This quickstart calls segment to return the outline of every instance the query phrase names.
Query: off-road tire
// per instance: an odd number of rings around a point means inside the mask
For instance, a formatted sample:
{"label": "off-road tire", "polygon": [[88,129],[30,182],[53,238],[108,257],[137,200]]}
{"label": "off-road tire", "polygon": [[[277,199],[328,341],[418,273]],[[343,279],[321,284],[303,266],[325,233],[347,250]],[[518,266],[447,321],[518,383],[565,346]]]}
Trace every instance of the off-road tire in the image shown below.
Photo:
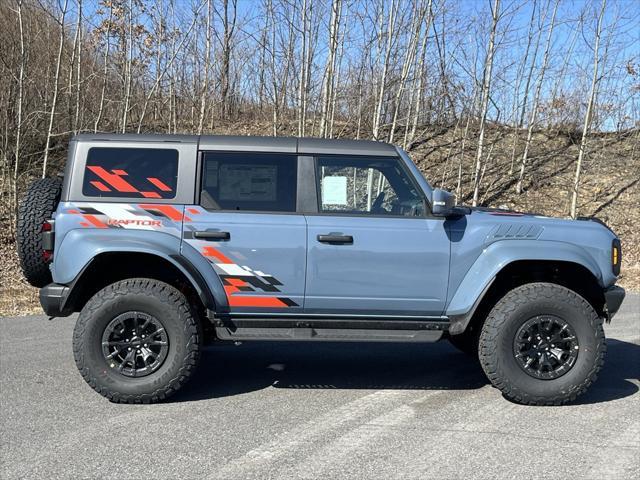
{"label": "off-road tire", "polygon": [[[73,333],[73,351],[76,364],[85,381],[97,392],[116,403],[152,403],[163,400],[178,391],[189,379],[195,371],[200,356],[201,330],[199,322],[192,312],[184,295],[168,284],[153,279],[137,278],[120,281],[103,288],[91,298],[80,313]],[[169,342],[168,354],[158,370],[145,376],[136,378],[128,377],[111,368],[102,352],[102,336],[108,324],[118,315],[131,311],[139,311],[155,317],[161,322],[167,334]]]}
{"label": "off-road tire", "polygon": [[[493,385],[500,390],[506,398],[517,403],[529,405],[561,405],[574,400],[585,391],[595,380],[604,363],[606,348],[605,338],[601,319],[591,305],[582,297],[575,292],[556,284],[546,283],[531,283],[517,288],[509,292],[495,305],[485,322],[480,336],[479,349],[479,356],[482,368]],[[517,330],[531,318],[538,315],[555,315],[567,322],[575,332],[579,345],[578,355],[573,367],[560,377],[548,380],[535,378],[526,373],[517,363],[513,350],[513,343]]]}
{"label": "off-road tire", "polygon": [[19,205],[17,227],[17,247],[19,259],[24,276],[32,286],[40,288],[52,282],[52,277],[49,268],[49,263],[44,260],[41,235],[43,222],[51,217],[59,202],[61,193],[62,185],[58,179],[46,178],[32,182]]}

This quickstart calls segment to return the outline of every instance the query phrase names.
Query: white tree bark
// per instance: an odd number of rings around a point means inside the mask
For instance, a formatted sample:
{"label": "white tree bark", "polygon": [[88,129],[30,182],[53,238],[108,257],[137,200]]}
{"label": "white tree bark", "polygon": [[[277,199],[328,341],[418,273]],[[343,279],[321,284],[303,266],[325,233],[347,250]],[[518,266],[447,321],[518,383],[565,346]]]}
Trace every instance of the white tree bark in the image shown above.
{"label": "white tree bark", "polygon": [[80,114],[81,87],[82,61],[82,19],[83,13],[82,0],[78,0],[78,16],[77,27],[78,43],[76,79],[75,111],[73,125],[73,132],[77,134],[79,130]]}
{"label": "white tree bark", "polygon": [[129,4],[128,8],[129,18],[127,40],[127,60],[125,64],[124,80],[125,84],[124,101],[122,117],[121,130],[122,134],[126,132],[128,118],[132,81],[133,47],[133,0],[129,0]]}
{"label": "white tree bark", "polygon": [[516,185],[516,193],[521,194],[526,165],[533,134],[533,130],[536,124],[539,102],[541,90],[548,64],[552,36],[555,25],[556,16],[559,0],[556,0],[553,11],[549,28],[547,34],[545,49],[543,56],[543,63],[537,81],[530,116],[527,132],[527,136],[521,162],[521,166],[518,181]]}
{"label": "white tree bark", "polygon": [[203,80],[200,95],[200,106],[199,119],[197,131],[198,136],[202,134],[206,109],[206,101],[208,93],[208,85],[210,65],[211,43],[211,0],[207,0],[207,16],[205,38],[205,59],[203,69]]}
{"label": "white tree bark", "polygon": [[492,11],[492,23],[487,51],[484,66],[482,89],[479,135],[474,174],[473,206],[477,206],[479,197],[479,191],[481,176],[485,131],[489,100],[491,89],[492,70],[495,51],[495,41],[498,23],[500,16],[500,0],[494,0]]}
{"label": "white tree bark", "polygon": [[142,127],[150,99],[152,98],[161,81],[172,66],[179,52],[190,35],[197,22],[198,14],[207,2],[202,2],[194,12],[194,17],[187,31],[184,35],[179,45],[174,50],[171,57],[168,62],[162,70],[161,74],[157,77],[152,87],[145,98],[137,129],[137,133],[141,132]]}
{"label": "white tree bark", "polygon": [[395,136],[395,131],[397,126],[398,116],[400,110],[405,87],[408,76],[416,55],[417,46],[420,35],[423,20],[425,13],[425,9],[421,1],[414,15],[412,23],[412,29],[410,40],[405,55],[398,86],[396,90],[394,105],[394,110],[389,135],[389,143],[393,143]]}
{"label": "white tree bark", "polygon": [[[17,208],[18,202],[17,194],[18,188],[18,179],[21,149],[21,138],[23,117],[23,108],[25,65],[26,60],[25,49],[25,40],[23,19],[22,12],[22,8],[23,0],[17,0],[17,13],[20,36],[20,63],[18,75],[18,83],[16,123],[16,128],[15,151],[12,192],[13,194],[13,202],[11,206],[13,211]],[[15,231],[16,216],[11,215],[12,221],[12,232]]]}
{"label": "white tree bark", "polygon": [[382,123],[382,111],[384,102],[387,78],[391,54],[395,32],[395,23],[399,0],[391,0],[389,15],[388,19],[386,45],[383,63],[383,67],[380,78],[380,84],[373,122],[372,136],[374,140],[378,140],[380,136],[380,131]]}
{"label": "white tree bark", "polygon": [[108,61],[110,50],[110,35],[111,23],[113,19],[113,4],[109,3],[109,14],[107,26],[105,33],[105,48],[103,58],[102,86],[98,111],[94,125],[94,133],[97,133],[101,119],[102,119],[104,108],[108,75]]}
{"label": "white tree bark", "polygon": [[58,96],[60,74],[62,55],[64,49],[65,31],[65,22],[68,5],[68,0],[65,0],[60,14],[59,21],[60,30],[59,31],[59,37],[58,50],[54,78],[54,86],[46,140],[44,154],[42,172],[42,178],[46,178],[46,174],[51,140],[53,133],[53,128],[56,111]]}
{"label": "white tree bark", "polygon": [[602,23],[606,7],[606,0],[602,0],[601,6],[597,21],[595,36],[595,44],[593,49],[594,55],[592,79],[591,84],[586,113],[584,119],[581,141],[580,143],[573,186],[570,215],[573,219],[577,218],[578,208],[579,189],[582,166],[585,154],[592,121],[594,106],[596,102],[597,95],[599,68],[599,51],[602,29]]}
{"label": "white tree bark", "polygon": [[324,138],[328,137],[329,129],[330,107],[333,100],[334,75],[336,58],[336,53],[338,45],[338,39],[341,14],[341,0],[332,0],[331,17],[329,31],[329,51],[325,68],[325,72],[322,90],[322,102],[320,122],[320,137]]}

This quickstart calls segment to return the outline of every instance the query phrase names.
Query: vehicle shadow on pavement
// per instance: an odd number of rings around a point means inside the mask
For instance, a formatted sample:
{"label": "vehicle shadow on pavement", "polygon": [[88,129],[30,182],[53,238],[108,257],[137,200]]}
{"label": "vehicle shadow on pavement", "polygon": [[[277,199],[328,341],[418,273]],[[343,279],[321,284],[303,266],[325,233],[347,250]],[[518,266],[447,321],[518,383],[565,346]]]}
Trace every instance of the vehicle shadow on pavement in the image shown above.
{"label": "vehicle shadow on pavement", "polygon": [[399,389],[444,390],[475,389],[480,388],[488,383],[478,363],[455,349],[447,342],[431,344],[375,343],[354,343],[252,342],[236,346],[229,344],[221,344],[205,349],[196,375],[183,390],[173,397],[173,401],[188,401],[239,394],[269,387],[299,389]]}
{"label": "vehicle shadow on pavement", "polygon": [[[400,389],[435,390],[470,390],[484,387],[488,382],[478,362],[459,352],[446,341],[434,344],[328,343],[253,342],[237,346],[230,344],[220,344],[205,349],[200,366],[194,378],[172,401],[193,401],[234,395],[263,389],[268,387],[294,389]],[[611,338],[608,342],[607,360],[598,380],[576,404],[599,403],[623,398],[638,392],[638,387],[627,379],[637,378],[640,367],[640,346]]]}
{"label": "vehicle shadow on pavement", "polygon": [[607,352],[604,366],[593,386],[573,403],[574,405],[600,403],[624,398],[634,394],[639,390],[638,386],[629,380],[640,380],[640,345],[615,339],[607,339]]}

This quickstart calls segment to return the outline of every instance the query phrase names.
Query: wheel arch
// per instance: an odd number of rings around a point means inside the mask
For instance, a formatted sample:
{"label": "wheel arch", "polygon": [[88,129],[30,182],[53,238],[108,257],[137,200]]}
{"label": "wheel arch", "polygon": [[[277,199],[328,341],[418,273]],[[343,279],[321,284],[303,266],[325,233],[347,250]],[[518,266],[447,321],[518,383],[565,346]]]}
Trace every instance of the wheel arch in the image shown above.
{"label": "wheel arch", "polygon": [[591,270],[581,263],[565,260],[521,260],[511,261],[503,267],[485,284],[483,289],[469,310],[465,313],[449,315],[451,321],[449,333],[455,335],[471,330],[478,330],[493,307],[507,292],[528,283],[543,282],[558,284],[575,292],[587,300],[600,317],[604,315],[605,301],[603,290],[598,278]]}
{"label": "wheel arch", "polygon": [[80,311],[90,296],[108,284],[128,278],[142,277],[157,279],[181,288],[191,295],[206,310],[224,311],[228,307],[227,300],[221,281],[206,259],[189,245],[182,245],[179,238],[161,232],[143,231],[119,231],[81,230],[69,231],[54,258],[54,282],[69,286],[69,292],[61,309],[68,311]]}

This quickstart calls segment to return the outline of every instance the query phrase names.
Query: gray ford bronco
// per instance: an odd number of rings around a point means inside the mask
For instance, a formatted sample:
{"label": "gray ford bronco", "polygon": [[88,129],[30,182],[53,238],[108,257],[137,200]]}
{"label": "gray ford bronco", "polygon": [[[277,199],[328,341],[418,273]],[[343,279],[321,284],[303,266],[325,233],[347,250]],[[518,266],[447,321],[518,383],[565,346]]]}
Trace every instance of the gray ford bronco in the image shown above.
{"label": "gray ford bronco", "polygon": [[433,342],[444,339],[479,360],[490,382],[512,401],[535,405],[557,405],[573,400],[592,384],[602,366],[606,348],[602,322],[612,318],[624,298],[624,289],[615,286],[621,263],[621,245],[615,234],[598,219],[566,220],[516,212],[456,206],[452,194],[431,187],[404,151],[386,143],[363,141],[220,136],[82,135],[71,139],[63,180],[45,179],[33,183],[19,209],[18,249],[24,273],[31,284],[40,288],[40,302],[47,315],[54,317],[80,312],[73,336],[74,359],[89,386],[112,401],[133,403],[161,401],[181,388],[195,371],[201,347],[208,341],[290,340],[295,341]]}

